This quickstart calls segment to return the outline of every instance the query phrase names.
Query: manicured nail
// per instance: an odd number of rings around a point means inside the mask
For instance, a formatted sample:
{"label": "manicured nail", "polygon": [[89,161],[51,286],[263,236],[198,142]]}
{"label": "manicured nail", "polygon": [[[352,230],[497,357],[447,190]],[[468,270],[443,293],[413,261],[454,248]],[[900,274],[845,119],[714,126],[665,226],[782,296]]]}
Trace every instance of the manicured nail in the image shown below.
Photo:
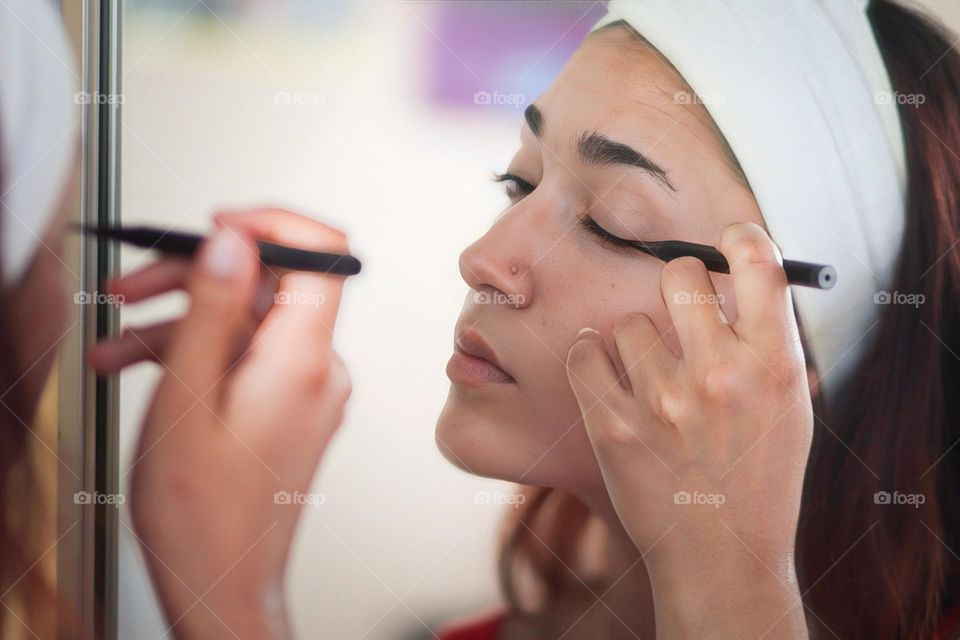
{"label": "manicured nail", "polygon": [[584,327],[577,333],[576,339],[580,339],[582,337],[586,334],[590,333],[594,334],[599,335],[599,332],[592,328],[588,327]]}
{"label": "manicured nail", "polygon": [[203,268],[213,275],[223,278],[232,278],[236,276],[242,264],[242,252],[248,250],[240,237],[233,230],[223,229],[216,232],[209,241],[205,249],[202,260]]}

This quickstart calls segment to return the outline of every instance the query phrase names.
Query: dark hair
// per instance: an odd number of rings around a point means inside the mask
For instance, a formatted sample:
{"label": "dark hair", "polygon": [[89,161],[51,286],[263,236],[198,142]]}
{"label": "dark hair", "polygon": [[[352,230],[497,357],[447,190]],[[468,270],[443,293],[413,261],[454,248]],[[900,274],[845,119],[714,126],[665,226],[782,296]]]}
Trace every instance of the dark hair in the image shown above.
{"label": "dark hair", "polygon": [[[893,290],[924,295],[918,307],[898,303],[886,306],[860,368],[828,407],[822,392],[814,395],[815,430],[806,476],[797,540],[798,576],[811,627],[822,627],[826,637],[929,639],[948,609],[960,605],[960,561],[952,550],[960,546],[960,308],[960,185],[960,55],[951,47],[955,39],[931,18],[889,0],[873,0],[867,12],[890,76],[902,121],[908,172],[905,231]],[[522,614],[538,610],[522,602],[518,577],[532,578],[541,605],[568,590],[584,588],[564,567],[580,567],[590,517],[583,503],[561,489],[521,486],[521,509],[511,509],[504,526],[500,562],[501,585],[512,610]],[[888,504],[880,491],[912,496],[911,504]]]}
{"label": "dark hair", "polygon": [[[858,373],[843,392],[843,409],[816,430],[808,471],[798,539],[798,562],[810,607],[835,634],[843,638],[929,638],[947,608],[958,606],[958,562],[954,551],[960,538],[959,450],[952,447],[960,437],[960,332],[960,257],[954,249],[960,238],[960,147],[960,55],[952,47],[955,39],[930,17],[888,0],[875,0],[867,11],[896,94],[906,147],[907,173],[906,223],[893,290],[920,295],[921,305],[890,304],[877,326],[875,340]],[[917,506],[888,504],[884,493],[922,496]]]}

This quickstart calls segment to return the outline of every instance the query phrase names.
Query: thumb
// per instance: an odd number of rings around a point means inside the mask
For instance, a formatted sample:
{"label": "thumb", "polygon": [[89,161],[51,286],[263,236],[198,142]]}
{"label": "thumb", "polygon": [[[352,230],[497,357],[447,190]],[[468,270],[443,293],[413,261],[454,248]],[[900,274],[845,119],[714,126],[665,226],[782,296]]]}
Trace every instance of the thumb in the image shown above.
{"label": "thumb", "polygon": [[225,374],[235,359],[237,342],[247,329],[259,276],[259,255],[256,243],[241,231],[229,228],[219,229],[202,247],[189,275],[187,286],[191,301],[187,314],[177,327],[167,348],[167,357],[164,364],[173,376],[175,386],[183,387],[195,397],[187,399],[194,401],[208,392]]}
{"label": "thumb", "polygon": [[588,434],[593,442],[598,434],[613,435],[623,428],[623,416],[627,416],[628,402],[628,393],[620,384],[615,367],[604,347],[602,338],[598,332],[589,328],[581,330],[569,351],[566,362],[568,379],[580,408]]}

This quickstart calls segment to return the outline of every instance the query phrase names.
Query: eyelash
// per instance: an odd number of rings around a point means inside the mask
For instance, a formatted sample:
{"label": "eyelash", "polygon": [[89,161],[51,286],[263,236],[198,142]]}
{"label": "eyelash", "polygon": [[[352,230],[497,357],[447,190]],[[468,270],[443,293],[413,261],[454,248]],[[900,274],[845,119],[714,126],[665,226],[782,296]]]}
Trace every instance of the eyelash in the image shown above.
{"label": "eyelash", "polygon": [[505,183],[505,191],[512,204],[533,192],[536,187],[532,184],[513,174],[507,173],[494,173],[493,182]]}
{"label": "eyelash", "polygon": [[[602,227],[588,214],[585,214],[577,221],[581,227],[604,243],[618,249],[636,249],[636,243],[612,234]],[[507,173],[494,173],[493,182],[505,183],[505,191],[511,203],[515,203],[535,190],[536,186],[513,174]]]}

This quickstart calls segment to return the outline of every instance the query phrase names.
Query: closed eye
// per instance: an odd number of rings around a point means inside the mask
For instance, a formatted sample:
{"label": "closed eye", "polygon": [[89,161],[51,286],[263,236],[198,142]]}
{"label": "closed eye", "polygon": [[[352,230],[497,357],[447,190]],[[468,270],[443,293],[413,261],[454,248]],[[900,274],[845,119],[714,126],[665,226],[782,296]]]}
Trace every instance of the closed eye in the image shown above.
{"label": "closed eye", "polygon": [[504,188],[507,195],[511,202],[514,203],[533,192],[536,187],[532,184],[513,174],[507,173],[495,173],[492,179],[496,182],[504,183]]}
{"label": "closed eye", "polygon": [[585,215],[579,219],[579,224],[590,233],[599,238],[602,242],[618,249],[637,249],[638,242],[617,236],[609,232],[600,225],[589,215]]}

